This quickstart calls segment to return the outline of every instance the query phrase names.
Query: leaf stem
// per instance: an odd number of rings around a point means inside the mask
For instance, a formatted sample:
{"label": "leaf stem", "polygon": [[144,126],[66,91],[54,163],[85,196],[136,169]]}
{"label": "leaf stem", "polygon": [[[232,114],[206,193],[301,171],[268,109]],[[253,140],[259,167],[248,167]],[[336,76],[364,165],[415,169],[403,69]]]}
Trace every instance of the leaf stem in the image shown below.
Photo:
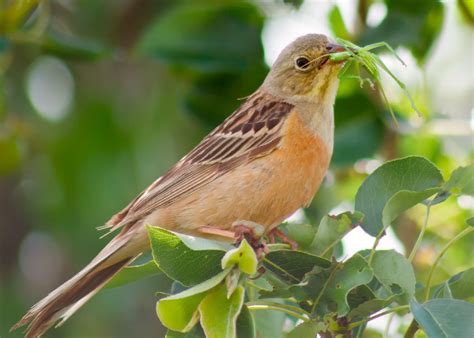
{"label": "leaf stem", "polygon": [[252,311],[261,310],[273,310],[283,312],[294,317],[305,321],[305,322],[309,320],[309,314],[305,311],[298,307],[284,304],[274,303],[276,302],[264,301],[260,300],[246,303],[248,309]]}
{"label": "leaf stem", "polygon": [[349,324],[348,329],[352,329],[359,326],[364,324],[367,322],[380,317],[394,312],[401,311],[409,309],[409,305],[401,305],[403,306],[398,306],[377,314],[366,319],[355,322]]}
{"label": "leaf stem", "polygon": [[451,246],[456,242],[468,234],[474,231],[474,227],[467,227],[457,235],[448,242],[438,255],[435,260],[430,271],[429,275],[425,289],[424,300],[425,302],[429,299],[432,280],[433,274],[439,262],[444,255]]}
{"label": "leaf stem", "polygon": [[426,214],[424,220],[424,222],[422,228],[414,245],[411,252],[410,253],[408,259],[411,263],[412,262],[421,244],[422,239],[426,230],[430,213],[431,205],[431,200],[430,202],[427,206]]}
{"label": "leaf stem", "polygon": [[370,254],[368,261],[368,265],[371,266],[374,255],[375,255],[376,249],[385,231],[385,226],[376,237],[372,248]]}

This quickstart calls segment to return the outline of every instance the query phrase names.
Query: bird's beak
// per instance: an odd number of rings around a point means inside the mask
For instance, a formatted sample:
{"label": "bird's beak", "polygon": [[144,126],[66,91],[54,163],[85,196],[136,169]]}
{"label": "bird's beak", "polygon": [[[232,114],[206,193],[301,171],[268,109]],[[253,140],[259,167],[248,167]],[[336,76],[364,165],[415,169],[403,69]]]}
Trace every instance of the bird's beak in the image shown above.
{"label": "bird's beak", "polygon": [[332,42],[328,42],[330,43],[327,43],[326,48],[329,54],[330,53],[336,53],[345,51],[346,49],[342,46],[338,44]]}

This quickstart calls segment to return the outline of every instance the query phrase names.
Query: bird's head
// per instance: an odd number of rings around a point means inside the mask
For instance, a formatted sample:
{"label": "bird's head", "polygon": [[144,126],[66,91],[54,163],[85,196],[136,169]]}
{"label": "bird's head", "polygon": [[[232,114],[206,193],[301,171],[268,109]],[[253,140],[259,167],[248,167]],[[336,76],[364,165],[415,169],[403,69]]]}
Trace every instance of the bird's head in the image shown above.
{"label": "bird's head", "polygon": [[273,65],[264,83],[263,87],[271,93],[280,97],[290,102],[305,102],[309,103],[313,102],[320,103],[327,101],[333,103],[337,88],[338,82],[337,74],[343,64],[329,60],[329,54],[344,51],[343,47],[329,40],[328,36],[317,34],[309,34],[298,38],[290,44],[282,51]]}

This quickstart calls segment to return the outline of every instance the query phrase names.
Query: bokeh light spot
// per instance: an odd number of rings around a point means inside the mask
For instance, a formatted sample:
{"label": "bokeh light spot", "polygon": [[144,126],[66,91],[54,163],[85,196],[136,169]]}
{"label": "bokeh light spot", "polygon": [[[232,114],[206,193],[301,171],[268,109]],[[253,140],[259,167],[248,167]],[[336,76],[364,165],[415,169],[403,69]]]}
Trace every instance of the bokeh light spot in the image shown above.
{"label": "bokeh light spot", "polygon": [[35,110],[44,118],[53,121],[57,121],[64,117],[71,107],[74,96],[74,78],[64,62],[56,58],[48,56],[44,56],[35,61],[30,68],[27,78],[27,90],[28,96]]}

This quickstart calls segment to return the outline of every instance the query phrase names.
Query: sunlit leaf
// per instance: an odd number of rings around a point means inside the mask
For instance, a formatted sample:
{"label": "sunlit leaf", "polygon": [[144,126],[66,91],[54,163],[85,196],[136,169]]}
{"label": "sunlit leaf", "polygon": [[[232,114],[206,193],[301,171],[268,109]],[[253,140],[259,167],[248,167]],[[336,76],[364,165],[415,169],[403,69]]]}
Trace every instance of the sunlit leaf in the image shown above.
{"label": "sunlit leaf", "polygon": [[236,338],[237,328],[237,319],[243,304],[244,296],[245,292],[243,287],[239,286],[231,296],[227,299],[227,291],[224,285],[220,285],[209,292],[199,305],[199,310],[201,317],[201,326],[202,326],[207,338]]}
{"label": "sunlit leaf", "polygon": [[229,268],[235,265],[238,265],[238,268],[243,272],[250,275],[256,273],[258,261],[255,252],[245,239],[240,243],[239,248],[235,248],[226,252],[225,256],[222,259],[221,264],[223,269]]}
{"label": "sunlit leaf", "polygon": [[198,306],[207,294],[208,291],[220,283],[224,279],[228,272],[228,269],[203,282],[191,288],[181,292],[161,299],[157,302],[156,311],[159,318],[163,325],[172,330],[180,332],[187,332],[198,322],[199,318]]}

